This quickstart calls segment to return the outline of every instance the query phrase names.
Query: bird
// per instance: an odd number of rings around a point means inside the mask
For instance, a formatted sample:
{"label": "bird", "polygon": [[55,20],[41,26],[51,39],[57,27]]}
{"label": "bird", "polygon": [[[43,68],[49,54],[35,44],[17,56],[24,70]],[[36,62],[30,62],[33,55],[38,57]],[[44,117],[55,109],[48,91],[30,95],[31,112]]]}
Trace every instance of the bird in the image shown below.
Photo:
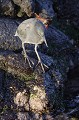
{"label": "bird", "polygon": [[37,50],[38,45],[43,43],[44,41],[47,47],[48,47],[45,36],[45,28],[48,28],[48,20],[44,18],[42,18],[38,15],[35,13],[35,18],[30,18],[26,20],[25,20],[20,24],[16,30],[15,35],[16,37],[17,35],[20,39],[22,43],[23,53],[24,51],[25,62],[27,58],[27,60],[29,65],[31,68],[31,64],[27,54],[25,48],[24,44],[27,43],[36,45],[35,46],[35,47],[34,50],[35,48],[35,52],[36,54],[38,59],[38,63],[40,63],[42,68],[43,72],[45,72],[43,65],[43,64]]}

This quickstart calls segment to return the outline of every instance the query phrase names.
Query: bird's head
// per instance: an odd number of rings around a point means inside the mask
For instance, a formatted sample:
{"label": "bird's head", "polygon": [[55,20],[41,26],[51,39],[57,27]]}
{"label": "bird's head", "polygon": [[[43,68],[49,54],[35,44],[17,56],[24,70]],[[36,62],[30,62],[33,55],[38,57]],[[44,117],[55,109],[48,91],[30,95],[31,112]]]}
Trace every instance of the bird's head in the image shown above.
{"label": "bird's head", "polygon": [[35,13],[34,13],[36,18],[42,22],[45,26],[45,28],[49,28],[48,27],[51,23],[52,20],[40,17],[40,15],[38,15]]}

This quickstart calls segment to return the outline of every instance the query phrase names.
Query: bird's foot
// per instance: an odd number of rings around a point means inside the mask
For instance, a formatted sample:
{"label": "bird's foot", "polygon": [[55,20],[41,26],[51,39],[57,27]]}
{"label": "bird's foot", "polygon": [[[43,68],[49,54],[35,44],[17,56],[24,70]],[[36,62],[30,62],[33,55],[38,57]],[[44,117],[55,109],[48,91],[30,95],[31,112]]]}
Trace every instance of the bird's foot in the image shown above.
{"label": "bird's foot", "polygon": [[27,59],[24,55],[25,61],[26,64],[26,60],[27,60],[30,67],[31,69],[32,67],[29,59]]}
{"label": "bird's foot", "polygon": [[43,67],[44,65],[48,70],[49,67],[47,65],[43,63]]}
{"label": "bird's foot", "polygon": [[31,60],[30,60],[32,64],[33,66],[34,64],[35,63]]}
{"label": "bird's foot", "polygon": [[39,60],[37,66],[40,62],[41,66],[41,67],[43,71],[43,73],[45,73],[44,66],[43,68],[43,63],[40,61]]}
{"label": "bird's foot", "polygon": [[45,68],[49,69],[49,67],[45,64],[40,61],[38,61],[38,64],[36,66],[39,64],[41,64],[41,65],[43,72],[44,74],[45,72],[44,65],[45,67]]}

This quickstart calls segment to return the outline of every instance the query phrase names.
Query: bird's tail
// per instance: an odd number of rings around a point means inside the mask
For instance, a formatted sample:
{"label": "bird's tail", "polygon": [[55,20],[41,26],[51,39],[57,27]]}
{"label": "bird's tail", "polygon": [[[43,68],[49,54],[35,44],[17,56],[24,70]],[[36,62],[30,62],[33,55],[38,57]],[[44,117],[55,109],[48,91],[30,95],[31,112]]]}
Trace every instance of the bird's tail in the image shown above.
{"label": "bird's tail", "polygon": [[14,36],[18,36],[17,31],[16,32]]}

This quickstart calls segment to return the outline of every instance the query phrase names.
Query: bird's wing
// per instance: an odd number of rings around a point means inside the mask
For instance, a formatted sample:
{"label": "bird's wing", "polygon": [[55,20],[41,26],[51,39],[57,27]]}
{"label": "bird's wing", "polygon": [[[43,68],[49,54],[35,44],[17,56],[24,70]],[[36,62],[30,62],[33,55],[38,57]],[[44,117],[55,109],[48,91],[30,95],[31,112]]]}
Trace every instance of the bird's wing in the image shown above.
{"label": "bird's wing", "polygon": [[22,23],[23,26],[24,24],[25,28],[30,28],[32,26],[30,25],[34,23],[36,19],[34,18],[29,18],[31,19],[24,20]]}
{"label": "bird's wing", "polygon": [[30,29],[30,23],[27,24],[23,23],[21,24],[20,24],[17,30],[18,35],[23,38],[25,39],[27,35],[27,31],[31,30]]}
{"label": "bird's wing", "polygon": [[37,23],[36,21],[35,28],[37,33],[42,39],[43,37],[43,40],[45,43],[47,47],[48,47],[45,37],[45,28],[43,24],[39,21]]}
{"label": "bird's wing", "polygon": [[43,37],[44,35],[44,25],[39,21],[35,23],[35,29],[38,35],[40,35],[40,37]]}

